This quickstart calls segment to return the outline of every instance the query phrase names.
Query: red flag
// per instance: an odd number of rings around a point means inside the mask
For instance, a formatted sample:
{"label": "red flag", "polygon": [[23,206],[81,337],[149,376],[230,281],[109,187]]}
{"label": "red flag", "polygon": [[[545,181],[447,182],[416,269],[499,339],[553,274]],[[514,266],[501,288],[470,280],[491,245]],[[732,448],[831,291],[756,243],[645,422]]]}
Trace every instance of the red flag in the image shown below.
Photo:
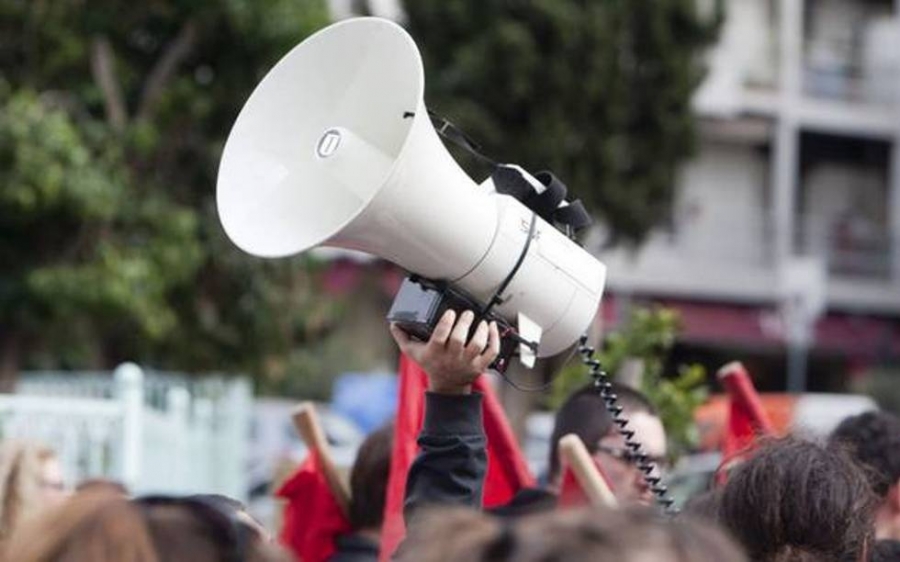
{"label": "red flag", "polygon": [[[558,495],[557,508],[567,508],[578,507],[592,504],[591,499],[583,487],[577,476],[561,450],[560,455],[562,466],[562,479]],[[590,455],[590,463],[596,468],[596,472],[609,491],[615,493],[612,483],[597,460]],[[585,456],[589,455],[582,442],[580,443]]]}
{"label": "red flag", "polygon": [[482,376],[474,383],[474,390],[483,394],[483,420],[485,433],[488,443],[488,465],[484,489],[483,506],[486,509],[507,504],[522,488],[536,487],[536,481],[529,468],[520,447],[498,398],[486,377]]}
{"label": "red flag", "polygon": [[[401,354],[399,392],[392,460],[386,500],[384,524],[382,529],[380,561],[387,562],[405,535],[403,511],[407,473],[418,452],[417,438],[422,426],[424,417],[424,393],[427,388],[427,376],[420,366],[406,356]],[[484,485],[484,508],[506,504],[520,489],[536,485],[502,408],[489,383],[482,376],[473,384],[474,390],[483,394],[483,421],[487,443],[488,467]]]}
{"label": "red flag", "polygon": [[287,500],[282,528],[279,537],[280,542],[290,550],[303,562],[324,562],[334,553],[336,536],[351,531],[350,525],[333,494],[321,469],[318,454],[311,450],[309,455],[296,471],[281,487],[276,493],[277,497]]}
{"label": "red flag", "polygon": [[753,446],[758,436],[774,435],[774,428],[747,371],[740,362],[732,362],[722,367],[718,373],[718,377],[729,396],[729,414],[725,433],[721,446],[723,460],[719,479],[721,483],[725,473],[725,469]]}
{"label": "red flag", "polygon": [[557,508],[565,508],[585,506],[591,504],[589,499],[580,485],[573,471],[567,466],[563,464],[563,473],[562,482],[559,490]]}

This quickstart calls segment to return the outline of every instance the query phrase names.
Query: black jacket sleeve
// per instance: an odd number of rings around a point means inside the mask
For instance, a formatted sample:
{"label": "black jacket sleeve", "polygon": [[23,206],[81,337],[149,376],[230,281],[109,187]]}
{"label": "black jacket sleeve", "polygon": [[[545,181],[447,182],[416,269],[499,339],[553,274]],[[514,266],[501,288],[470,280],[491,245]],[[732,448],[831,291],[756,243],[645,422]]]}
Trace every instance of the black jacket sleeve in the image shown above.
{"label": "black jacket sleeve", "polygon": [[486,442],[482,422],[482,396],[476,393],[465,395],[443,395],[428,392],[426,396],[424,424],[417,442],[421,451],[408,472],[404,512],[408,523],[414,511],[424,505],[456,505],[481,508],[484,479],[487,465]]}

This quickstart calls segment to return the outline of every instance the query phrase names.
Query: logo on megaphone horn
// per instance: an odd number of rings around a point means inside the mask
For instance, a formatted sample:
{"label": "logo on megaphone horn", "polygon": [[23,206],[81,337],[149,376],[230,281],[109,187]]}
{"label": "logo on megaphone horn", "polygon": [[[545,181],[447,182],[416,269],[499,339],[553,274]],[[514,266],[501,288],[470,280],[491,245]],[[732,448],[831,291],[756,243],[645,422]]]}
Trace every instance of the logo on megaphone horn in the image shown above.
{"label": "logo on megaphone horn", "polygon": [[316,155],[320,158],[327,158],[336,152],[340,146],[342,136],[338,129],[328,129],[322,136],[316,146]]}
{"label": "logo on megaphone horn", "polygon": [[[478,185],[454,161],[435,131],[423,102],[424,78],[421,57],[411,37],[395,23],[377,18],[359,18],[334,24],[309,37],[280,60],[254,90],[236,120],[223,151],[217,182],[217,205],[222,226],[235,245],[252,255],[273,258],[295,255],[320,245],[363,251],[396,263],[432,285],[444,287],[497,316],[532,343],[537,356],[551,356],[571,346],[589,325],[597,310],[605,280],[605,266],[515,198],[496,191],[490,180]],[[529,183],[542,185],[529,175]]]}

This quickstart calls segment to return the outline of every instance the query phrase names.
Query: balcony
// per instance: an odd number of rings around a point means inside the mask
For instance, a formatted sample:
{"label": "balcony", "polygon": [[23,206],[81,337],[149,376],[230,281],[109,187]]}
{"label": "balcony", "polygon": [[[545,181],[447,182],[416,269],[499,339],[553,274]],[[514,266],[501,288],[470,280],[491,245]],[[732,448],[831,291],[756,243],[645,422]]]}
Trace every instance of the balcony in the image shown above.
{"label": "balcony", "polygon": [[846,102],[851,104],[878,107],[895,107],[897,100],[897,92],[900,85],[900,34],[891,1],[849,2],[845,0],[807,0],[805,22],[802,69],[803,93],[810,98]]}
{"label": "balcony", "polygon": [[[759,116],[776,120],[789,115],[805,130],[886,140],[896,139],[900,117],[900,29],[892,2],[885,0],[856,1],[838,0],[804,0],[802,17],[791,19],[788,25],[797,29],[795,34],[782,29],[783,3],[757,0],[729,0],[728,17],[722,30],[720,42],[709,55],[709,72],[695,99],[695,107],[700,115],[718,117]],[[786,52],[782,43],[787,37],[798,37]]]}
{"label": "balcony", "polygon": [[[699,222],[685,221],[668,231],[655,233],[641,249],[633,253],[626,250],[596,250],[596,254],[608,267],[610,289],[625,292],[701,300],[711,300],[750,304],[775,302],[779,297],[779,265],[775,253],[775,231],[773,221],[767,217],[761,220],[723,219]],[[820,217],[797,217],[796,254],[821,258],[827,270],[829,305],[836,310],[900,313],[900,237],[892,237],[883,232],[868,230],[845,223],[830,224]]]}
{"label": "balcony", "polygon": [[770,235],[772,231],[764,221],[754,224],[739,224],[726,219],[695,224],[684,222],[667,231],[656,232],[636,253],[623,249],[600,251],[596,254],[608,266],[608,283],[612,289],[632,293],[704,300],[719,300],[742,303],[768,302],[775,299],[776,270],[774,256],[774,244]]}

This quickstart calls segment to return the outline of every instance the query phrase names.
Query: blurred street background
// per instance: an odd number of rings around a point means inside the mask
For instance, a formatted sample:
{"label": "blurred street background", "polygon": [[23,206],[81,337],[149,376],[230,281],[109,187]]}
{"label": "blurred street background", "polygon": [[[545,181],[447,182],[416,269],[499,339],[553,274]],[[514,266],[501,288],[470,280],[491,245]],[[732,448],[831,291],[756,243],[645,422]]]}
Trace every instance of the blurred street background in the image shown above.
{"label": "blurred street background", "polygon": [[[644,390],[662,411],[675,455],[683,457],[673,477],[681,498],[702,487],[719,462],[716,452],[726,411],[714,373],[728,361],[742,360],[779,425],[824,434],[846,415],[876,407],[900,411],[900,0],[529,0],[151,0],[140,2],[69,0],[0,0],[0,392],[0,435],[44,440],[59,451],[70,482],[101,475],[120,479],[137,491],[217,491],[245,500],[270,521],[272,486],[306,454],[289,414],[301,399],[317,402],[339,466],[348,468],[363,437],[391,417],[395,407],[397,352],[383,319],[405,272],[373,257],[328,250],[275,262],[248,257],[226,240],[215,212],[215,173],[228,130],[256,83],[294,45],[332,21],[364,14],[395,19],[409,31],[423,53],[427,106],[455,123],[497,160],[554,171],[598,220],[583,242],[608,268],[608,286],[593,330],[609,373]],[[534,471],[544,471],[553,410],[567,393],[588,381],[582,366],[563,357],[508,374],[525,385],[554,381],[549,392],[527,393],[496,383]],[[478,182],[488,172],[464,154],[450,150]]]}

